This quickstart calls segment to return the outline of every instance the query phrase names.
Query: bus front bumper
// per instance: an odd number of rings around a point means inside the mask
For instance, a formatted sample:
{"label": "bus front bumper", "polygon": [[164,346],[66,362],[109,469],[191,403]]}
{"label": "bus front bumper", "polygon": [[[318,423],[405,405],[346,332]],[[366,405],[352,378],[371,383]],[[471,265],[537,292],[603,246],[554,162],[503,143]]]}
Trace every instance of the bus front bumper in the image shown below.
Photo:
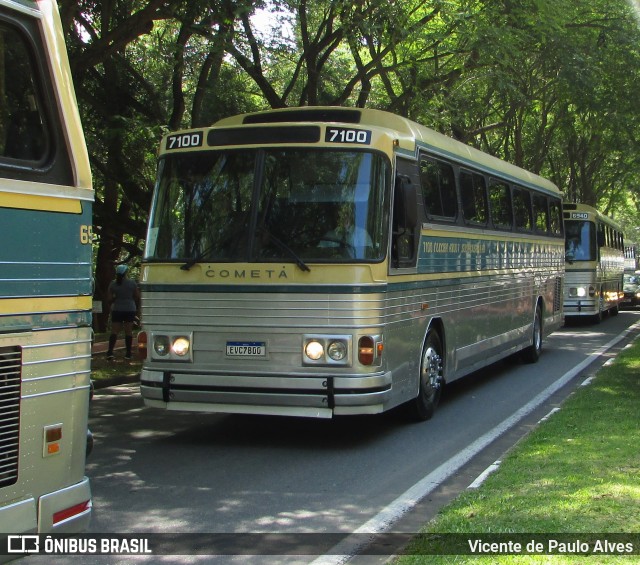
{"label": "bus front bumper", "polygon": [[330,376],[259,376],[204,374],[193,374],[143,369],[141,375],[141,392],[146,406],[175,410],[210,412],[298,416],[324,418],[340,415],[374,414],[383,412],[391,397],[392,373],[378,373],[370,375]]}
{"label": "bus front bumper", "polygon": [[573,300],[569,301],[565,300],[563,306],[564,316],[592,316],[598,313],[596,300]]}

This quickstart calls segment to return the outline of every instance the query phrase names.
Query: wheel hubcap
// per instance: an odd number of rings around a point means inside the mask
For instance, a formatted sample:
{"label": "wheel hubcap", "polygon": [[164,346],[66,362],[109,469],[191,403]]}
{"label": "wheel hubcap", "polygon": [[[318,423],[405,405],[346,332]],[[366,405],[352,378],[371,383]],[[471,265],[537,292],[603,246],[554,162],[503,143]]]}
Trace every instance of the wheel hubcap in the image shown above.
{"label": "wheel hubcap", "polygon": [[429,397],[436,395],[441,386],[442,359],[435,349],[430,347],[426,349],[422,365],[422,381],[424,384],[425,391]]}

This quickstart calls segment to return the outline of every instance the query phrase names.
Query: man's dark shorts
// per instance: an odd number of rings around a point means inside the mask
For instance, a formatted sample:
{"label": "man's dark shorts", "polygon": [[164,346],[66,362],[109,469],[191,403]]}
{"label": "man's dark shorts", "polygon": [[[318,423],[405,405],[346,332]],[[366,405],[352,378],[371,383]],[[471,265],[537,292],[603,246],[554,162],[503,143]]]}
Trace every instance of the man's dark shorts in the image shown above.
{"label": "man's dark shorts", "polygon": [[135,312],[112,311],[112,322],[120,323],[133,322],[135,321]]}

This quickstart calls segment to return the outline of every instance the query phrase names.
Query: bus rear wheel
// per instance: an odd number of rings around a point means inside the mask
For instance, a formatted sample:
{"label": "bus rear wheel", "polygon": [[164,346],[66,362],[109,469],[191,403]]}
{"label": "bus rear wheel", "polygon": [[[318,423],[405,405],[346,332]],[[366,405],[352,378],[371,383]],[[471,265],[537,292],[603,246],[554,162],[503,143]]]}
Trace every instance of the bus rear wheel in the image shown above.
{"label": "bus rear wheel", "polygon": [[439,402],[444,384],[443,369],[443,348],[441,339],[438,333],[432,330],[428,333],[423,350],[420,369],[418,395],[407,404],[408,412],[411,419],[418,421],[425,421],[431,418]]}
{"label": "bus rear wheel", "polygon": [[532,334],[532,345],[523,350],[521,355],[524,362],[529,363],[534,363],[538,361],[540,357],[542,349],[542,310],[539,302],[536,307],[534,318]]}

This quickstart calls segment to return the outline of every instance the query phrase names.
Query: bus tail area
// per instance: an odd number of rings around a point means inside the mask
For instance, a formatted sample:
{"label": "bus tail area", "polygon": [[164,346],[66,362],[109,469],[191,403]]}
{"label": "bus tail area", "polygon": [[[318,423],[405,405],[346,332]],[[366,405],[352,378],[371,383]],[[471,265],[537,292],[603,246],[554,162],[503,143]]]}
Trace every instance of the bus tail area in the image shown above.
{"label": "bus tail area", "polygon": [[624,298],[624,277],[625,253],[623,233],[618,224],[592,207],[584,204],[564,203],[565,240],[565,280],[564,311],[566,317],[588,317],[600,323],[606,313],[617,315]]}
{"label": "bus tail area", "polygon": [[85,459],[93,443],[87,426],[90,394],[92,276],[91,265],[91,234],[93,192],[88,157],[81,127],[56,2],[51,0],[27,1],[0,0],[0,227],[2,234],[0,257],[0,531],[4,534],[79,532],[88,526],[92,508],[91,491],[85,472]]}
{"label": "bus tail area", "polygon": [[561,325],[564,264],[561,192],[550,182],[394,114],[371,109],[312,107],[267,111],[227,118],[209,127],[168,134],[162,141],[141,280],[144,359],[140,390],[147,406],[173,410],[327,417],[379,413],[402,405],[416,419],[430,418],[446,384],[516,352],[532,363],[541,353],[543,338]]}

